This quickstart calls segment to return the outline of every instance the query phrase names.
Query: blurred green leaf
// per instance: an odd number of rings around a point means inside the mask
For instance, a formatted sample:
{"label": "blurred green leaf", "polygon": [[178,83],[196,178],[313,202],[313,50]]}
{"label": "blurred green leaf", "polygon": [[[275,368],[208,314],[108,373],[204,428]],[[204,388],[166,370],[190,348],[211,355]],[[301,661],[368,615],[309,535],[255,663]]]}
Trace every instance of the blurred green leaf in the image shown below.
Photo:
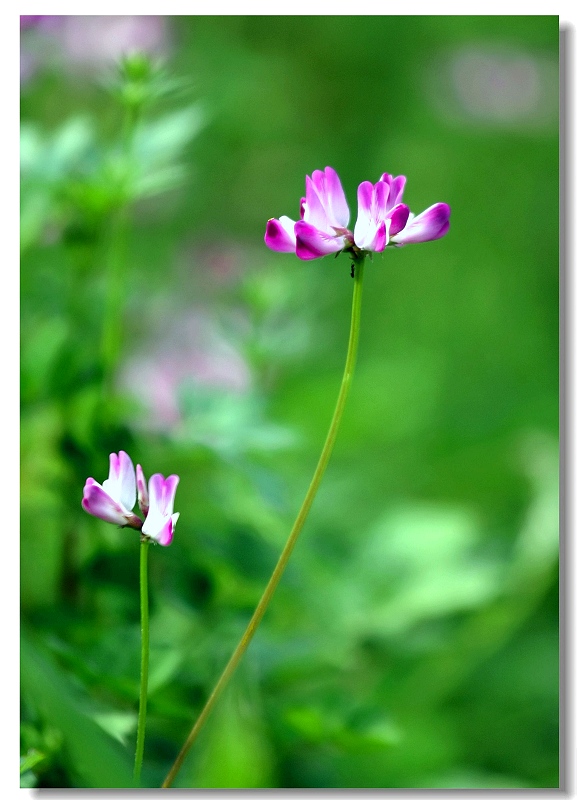
{"label": "blurred green leaf", "polygon": [[49,658],[26,632],[21,631],[21,685],[23,694],[38,710],[39,715],[62,733],[64,746],[70,760],[71,771],[78,781],[77,786],[87,788],[129,788],[132,783],[131,760],[130,754],[118,746],[114,739],[108,736],[94,720],[93,714],[97,713],[91,702],[78,688]]}

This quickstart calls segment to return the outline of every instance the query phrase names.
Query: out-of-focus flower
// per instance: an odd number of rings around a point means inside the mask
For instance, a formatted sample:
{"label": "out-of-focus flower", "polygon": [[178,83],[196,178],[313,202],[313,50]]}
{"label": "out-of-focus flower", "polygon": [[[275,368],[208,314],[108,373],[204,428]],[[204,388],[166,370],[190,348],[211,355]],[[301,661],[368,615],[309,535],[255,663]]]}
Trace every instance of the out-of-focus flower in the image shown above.
{"label": "out-of-focus flower", "polygon": [[98,15],[76,16],[65,16],[62,23],[55,33],[62,46],[64,56],[71,65],[85,65],[89,67],[95,67],[115,61],[128,54],[136,51],[154,55],[164,54],[168,45],[168,37],[165,19],[161,16],[116,15],[112,16]]}
{"label": "out-of-focus flower", "polygon": [[172,543],[174,528],[179,517],[179,513],[173,513],[175,493],[179,480],[178,476],[172,475],[165,479],[162,474],[158,473],[151,476],[149,483],[149,506],[147,516],[142,528],[142,532],[162,545],[167,546]]}
{"label": "out-of-focus flower", "polygon": [[20,15],[20,29],[23,30],[37,26],[45,17],[44,15]]}
{"label": "out-of-focus flower", "polygon": [[[110,466],[109,477],[101,485],[92,478],[88,478],[84,488],[82,506],[89,514],[110,523],[141,530],[142,534],[165,546],[172,542],[174,530],[179,514],[173,512],[174,499],[179,477],[174,474],[165,479],[160,473],[152,475],[147,487],[142,467],[138,464],[135,471],[132,461],[125,451],[110,454]],[[137,500],[137,489],[139,506],[145,518],[144,523],[132,510]]]}
{"label": "out-of-focus flower", "polygon": [[142,521],[132,510],[136,502],[136,481],[134,467],[132,461],[125,451],[110,454],[110,464],[109,477],[101,485],[92,478],[88,478],[85,484],[83,495],[82,506],[88,513],[105,521],[122,526],[128,526],[138,529],[142,528]]}
{"label": "out-of-focus flower", "polygon": [[21,60],[21,79],[24,83],[36,70],[49,65],[76,72],[80,69],[91,70],[100,69],[114,63],[127,56],[138,53],[153,57],[165,57],[170,49],[169,25],[166,18],[158,15],[24,15],[19,18],[22,35]]}
{"label": "out-of-focus flower", "polygon": [[492,128],[531,135],[537,129],[554,129],[558,122],[559,72],[557,55],[535,48],[525,48],[509,45],[505,48],[500,42],[488,40],[468,43],[438,58],[434,65],[425,64],[423,77],[427,84],[426,95],[436,105],[439,115],[448,122]]}
{"label": "out-of-focus flower", "polygon": [[[143,407],[142,422],[148,429],[169,430],[177,428],[183,422],[182,403],[182,388],[188,385],[217,389],[236,395],[246,393],[250,388],[252,380],[250,367],[242,355],[223,333],[213,316],[202,310],[192,309],[174,318],[168,328],[164,323],[162,332],[154,336],[154,342],[147,346],[146,352],[133,355],[122,368],[119,378],[120,387],[139,400]],[[238,320],[232,320],[232,324],[238,326]]]}
{"label": "out-of-focus flower", "polygon": [[301,220],[296,222],[285,216],[268,221],[264,239],[268,247],[278,252],[295,252],[300,259],[308,260],[343,251],[351,251],[357,255],[362,252],[381,252],[389,245],[399,246],[410,243],[430,241],[444,236],[449,228],[450,207],[445,203],[436,203],[416,217],[410,211],[408,206],[401,202],[406,178],[384,173],[376,184],[364,181],[358,188],[358,216],[353,233],[348,229],[349,211],[339,178],[332,168],[326,167],[325,171],[315,171],[312,178],[306,177],[306,197],[301,200]]}

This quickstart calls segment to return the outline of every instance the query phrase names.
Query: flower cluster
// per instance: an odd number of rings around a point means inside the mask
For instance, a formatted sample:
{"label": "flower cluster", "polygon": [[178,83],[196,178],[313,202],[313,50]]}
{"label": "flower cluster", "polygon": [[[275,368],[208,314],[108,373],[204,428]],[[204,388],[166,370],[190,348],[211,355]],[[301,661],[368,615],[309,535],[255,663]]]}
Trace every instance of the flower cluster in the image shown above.
{"label": "flower cluster", "polygon": [[[173,513],[174,499],[179,477],[174,474],[165,479],[160,473],[152,475],[147,486],[142,467],[138,464],[135,471],[132,461],[125,451],[121,451],[117,454],[111,452],[109,476],[101,485],[92,478],[87,479],[83,493],[82,507],[90,514],[111,523],[140,530],[147,537],[165,546],[170,545],[179,513]],[[144,521],[132,511],[138,497],[139,508],[144,516]]]}
{"label": "flower cluster", "polygon": [[402,201],[406,178],[384,173],[376,183],[362,182],[358,188],[358,217],[353,231],[348,229],[350,213],[339,177],[330,166],[323,171],[315,170],[311,177],[306,176],[306,196],[301,199],[299,220],[295,222],[287,216],[268,220],[264,240],[270,249],[280,252],[292,252],[305,261],[349,249],[357,255],[362,251],[381,252],[389,245],[396,246],[433,240],[443,237],[449,229],[450,207],[445,203],[436,203],[416,217]]}

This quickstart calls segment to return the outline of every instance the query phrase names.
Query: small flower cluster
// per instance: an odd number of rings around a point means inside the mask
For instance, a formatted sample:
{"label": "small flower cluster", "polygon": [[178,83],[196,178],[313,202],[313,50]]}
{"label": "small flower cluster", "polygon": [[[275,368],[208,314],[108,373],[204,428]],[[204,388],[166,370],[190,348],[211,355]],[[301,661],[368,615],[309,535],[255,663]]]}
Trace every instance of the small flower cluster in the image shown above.
{"label": "small flower cluster", "polygon": [[[138,464],[135,471],[132,461],[125,451],[121,451],[117,454],[111,452],[109,476],[101,485],[92,478],[87,479],[83,493],[82,507],[90,514],[105,521],[125,527],[130,527],[141,531],[143,535],[165,546],[170,545],[179,513],[173,513],[174,499],[179,477],[174,474],[165,479],[161,473],[152,474],[147,486],[142,467]],[[144,517],[144,521],[132,511],[136,503],[137,494],[139,507]]]}
{"label": "small flower cluster", "polygon": [[309,260],[345,250],[351,251],[358,255],[360,251],[381,252],[387,247],[434,240],[443,237],[449,229],[450,207],[445,203],[436,203],[416,217],[402,201],[406,179],[403,175],[395,177],[385,172],[375,184],[365,181],[358,186],[358,217],[353,231],[348,229],[350,213],[339,177],[330,166],[323,171],[315,170],[311,177],[306,176],[306,196],[300,200],[300,220],[295,222],[285,215],[268,221],[264,240],[269,248],[278,252],[294,252],[301,260]]}

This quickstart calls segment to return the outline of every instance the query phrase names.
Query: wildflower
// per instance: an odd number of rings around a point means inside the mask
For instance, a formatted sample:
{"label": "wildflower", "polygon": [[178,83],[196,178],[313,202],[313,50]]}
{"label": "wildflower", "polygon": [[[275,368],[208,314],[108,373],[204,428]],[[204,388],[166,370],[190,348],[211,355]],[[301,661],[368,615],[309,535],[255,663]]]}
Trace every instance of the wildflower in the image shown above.
{"label": "wildflower", "polygon": [[312,178],[306,175],[306,197],[301,199],[300,220],[296,222],[285,216],[268,221],[265,236],[265,241],[268,247],[278,252],[295,252],[298,257],[304,260],[309,260],[340,251],[352,243],[352,234],[347,228],[350,216],[349,210],[339,177],[332,168],[326,167],[324,172],[319,170],[313,171]]}
{"label": "wildflower", "polygon": [[[109,478],[101,485],[92,478],[88,478],[84,488],[82,506],[89,514],[105,521],[125,527],[131,527],[141,531],[143,535],[166,546],[172,542],[174,530],[179,514],[173,512],[174,498],[179,479],[175,474],[165,479],[161,474],[153,474],[147,487],[146,481],[141,465],[137,464],[136,471],[130,458],[124,451],[110,454],[110,467]],[[137,496],[140,509],[144,517],[144,522],[132,510],[136,502]]]}
{"label": "wildflower", "polygon": [[396,246],[433,240],[444,236],[449,228],[450,207],[445,203],[436,203],[416,217],[402,200],[406,179],[404,175],[395,177],[385,172],[375,184],[366,180],[358,186],[358,216],[353,233],[348,229],[349,211],[338,175],[332,168],[326,167],[324,172],[314,171],[312,178],[306,177],[306,197],[301,200],[301,219],[296,222],[285,216],[268,221],[264,241],[270,249],[281,252],[295,252],[300,259],[307,260],[350,249],[357,255],[361,252],[382,252],[388,245]]}
{"label": "wildflower", "polygon": [[143,534],[166,546],[172,542],[174,528],[179,517],[179,513],[173,513],[174,499],[176,490],[179,480],[178,476],[172,475],[165,479],[162,474],[157,473],[151,476],[149,483],[149,506],[147,516],[142,528]]}
{"label": "wildflower", "polygon": [[83,493],[82,507],[90,514],[111,523],[141,529],[142,521],[132,510],[136,502],[136,483],[134,467],[130,458],[124,450],[117,453],[111,453],[109,476],[101,485],[91,477],[87,479]]}
{"label": "wildflower", "polygon": [[374,252],[382,252],[389,242],[390,237],[403,230],[410,213],[409,207],[400,202],[406,180],[403,175],[393,179],[391,175],[385,173],[378,182],[374,185],[367,181],[361,183],[358,188],[358,216],[354,231],[354,240],[357,248]]}

